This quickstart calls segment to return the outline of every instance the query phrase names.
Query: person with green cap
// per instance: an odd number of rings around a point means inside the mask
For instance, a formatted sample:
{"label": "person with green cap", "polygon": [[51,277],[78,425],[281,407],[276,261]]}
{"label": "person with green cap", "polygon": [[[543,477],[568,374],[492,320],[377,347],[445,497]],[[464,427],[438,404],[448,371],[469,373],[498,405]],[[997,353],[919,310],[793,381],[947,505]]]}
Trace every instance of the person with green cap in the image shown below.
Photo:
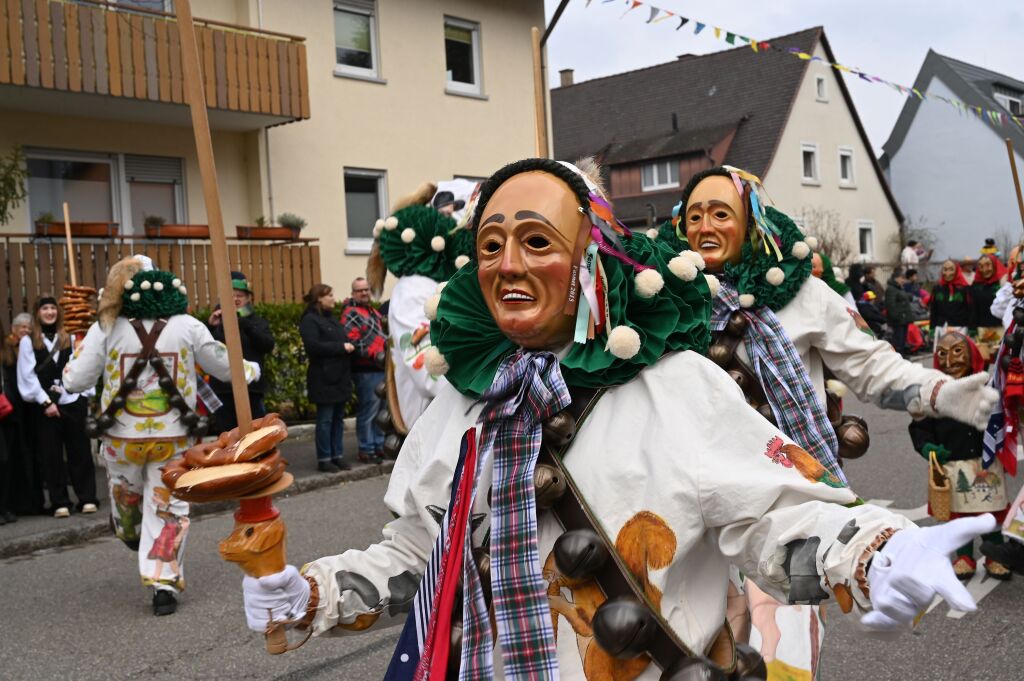
{"label": "person with green cap", "polygon": [[[275,348],[275,341],[268,321],[256,313],[253,303],[254,293],[245,275],[238,271],[231,271],[234,306],[238,315],[239,329],[244,359],[264,366],[265,358]],[[237,426],[234,399],[230,382],[211,377],[209,385],[222,404],[214,413],[215,432],[219,433],[229,431]],[[267,387],[266,373],[248,385],[249,398],[254,419],[266,415],[264,397]],[[209,317],[207,325],[216,341],[225,342],[224,326],[222,322],[223,309],[219,304]]]}

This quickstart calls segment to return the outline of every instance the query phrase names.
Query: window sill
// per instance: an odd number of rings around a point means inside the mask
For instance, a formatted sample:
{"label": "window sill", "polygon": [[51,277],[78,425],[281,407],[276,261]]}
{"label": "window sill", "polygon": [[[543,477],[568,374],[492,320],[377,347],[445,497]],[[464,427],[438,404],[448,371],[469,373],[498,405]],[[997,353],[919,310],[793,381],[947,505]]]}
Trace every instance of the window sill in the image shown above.
{"label": "window sill", "polygon": [[814,179],[802,178],[801,184],[807,186],[821,186],[821,181]]}
{"label": "window sill", "polygon": [[838,185],[840,189],[851,190],[856,190],[858,186],[854,183],[841,183]]}
{"label": "window sill", "polygon": [[351,245],[353,246],[347,246],[344,250],[344,255],[361,256],[370,255],[373,246]]}
{"label": "window sill", "polygon": [[828,103],[829,101],[829,99],[828,98],[824,98],[816,97],[816,99],[815,101],[822,103]]}
{"label": "window sill", "polygon": [[387,80],[377,76],[358,74],[343,70],[335,66],[333,73],[334,77],[344,78],[383,85],[387,85]]}
{"label": "window sill", "polygon": [[456,90],[445,88],[445,94],[455,96],[462,97],[484,101],[488,101],[489,97],[483,94]]}
{"label": "window sill", "polygon": [[641,190],[642,193],[647,193],[662,192],[679,188],[679,184],[673,184],[669,185],[662,185],[658,186],[642,187]]}

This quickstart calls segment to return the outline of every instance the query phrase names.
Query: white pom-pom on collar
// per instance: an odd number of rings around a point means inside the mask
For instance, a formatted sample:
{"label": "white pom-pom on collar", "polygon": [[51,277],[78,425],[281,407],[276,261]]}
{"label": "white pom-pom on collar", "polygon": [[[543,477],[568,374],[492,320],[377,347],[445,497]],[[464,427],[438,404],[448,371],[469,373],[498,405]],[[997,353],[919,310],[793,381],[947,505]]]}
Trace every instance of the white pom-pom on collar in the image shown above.
{"label": "white pom-pom on collar", "polygon": [[456,257],[454,262],[456,269],[462,269],[465,265],[469,264],[470,260],[469,256],[463,254]]}
{"label": "white pom-pom on collar", "polygon": [[671,272],[677,277],[684,281],[693,281],[696,277],[699,271],[694,262],[689,258],[680,255],[671,259],[668,265]]}
{"label": "white pom-pom on collar", "polygon": [[124,289],[127,290],[131,290],[134,286],[134,281],[130,279],[128,279],[128,280],[124,282]]}
{"label": "white pom-pom on collar", "polygon": [[792,255],[798,259],[805,259],[810,253],[810,247],[805,241],[797,241],[793,246],[791,250]]}
{"label": "white pom-pom on collar", "polygon": [[741,307],[746,308],[750,308],[754,306],[756,302],[755,296],[751,294],[741,294],[739,297],[739,302]]}
{"label": "white pom-pom on collar", "polygon": [[158,281],[153,283],[153,289],[157,291],[162,291],[164,288],[164,284]]}
{"label": "white pom-pom on collar", "polygon": [[817,238],[813,236],[806,236],[804,241],[811,250],[818,250],[819,242]]}
{"label": "white pom-pom on collar", "polygon": [[779,286],[785,281],[785,273],[780,267],[772,267],[765,273],[765,278],[768,283],[773,286]]}
{"label": "white pom-pom on collar", "polygon": [[656,240],[658,236],[658,230],[651,228],[646,231],[646,236],[652,240]]}
{"label": "white pom-pom on collar", "polygon": [[443,281],[439,283],[438,282],[435,292],[437,294],[441,294],[447,285],[448,283],[447,281]]}
{"label": "white pom-pom on collar", "polygon": [[432,250],[436,252],[440,252],[444,251],[445,247],[445,238],[439,235],[433,237],[430,243]]}
{"label": "white pom-pom on collar", "polygon": [[383,228],[389,230],[395,230],[398,226],[398,219],[394,216],[390,216],[383,221]]}
{"label": "white pom-pom on collar", "polygon": [[704,259],[698,252],[691,250],[684,250],[679,253],[679,256],[685,258],[691,262],[698,270],[703,271],[706,266]]}
{"label": "white pom-pom on collar", "polygon": [[140,283],[140,288],[143,290],[148,290],[152,287],[152,283],[147,280],[145,280]]}
{"label": "white pom-pom on collar", "polygon": [[634,279],[635,290],[638,296],[645,298],[652,298],[660,292],[664,285],[664,279],[658,271],[653,269],[648,269],[637,273]]}
{"label": "white pom-pom on collar", "polygon": [[411,244],[415,238],[415,231],[411,228],[406,228],[401,232],[400,237],[403,242],[407,244]]}
{"label": "white pom-pom on collar", "polygon": [[714,275],[705,273],[704,276],[707,284],[708,284],[712,298],[717,297],[720,289],[720,282],[718,278]]}
{"label": "white pom-pom on collar", "polygon": [[131,301],[135,302],[139,301],[141,297],[140,293],[136,292],[132,293],[129,297]]}
{"label": "white pom-pom on collar", "polygon": [[619,359],[630,359],[636,355],[639,351],[641,346],[641,341],[639,335],[636,330],[627,326],[621,325],[613,328],[609,334],[605,349]]}
{"label": "white pom-pom on collar", "polygon": [[424,353],[424,365],[430,375],[436,377],[442,376],[447,373],[450,368],[445,358],[436,347],[431,346]]}
{"label": "white pom-pom on collar", "polygon": [[434,294],[427,299],[424,303],[424,311],[428,320],[433,321],[436,319],[440,298],[440,294]]}

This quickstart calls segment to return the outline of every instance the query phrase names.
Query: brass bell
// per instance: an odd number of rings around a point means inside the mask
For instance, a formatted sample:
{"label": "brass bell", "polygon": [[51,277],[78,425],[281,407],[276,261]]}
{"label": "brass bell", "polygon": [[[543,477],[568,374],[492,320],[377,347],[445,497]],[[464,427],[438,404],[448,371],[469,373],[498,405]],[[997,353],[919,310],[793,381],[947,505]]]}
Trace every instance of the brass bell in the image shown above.
{"label": "brass bell", "polygon": [[535,468],[534,477],[536,504],[537,508],[543,510],[551,508],[562,496],[566,490],[567,484],[565,479],[555,467],[547,464],[538,464]]}
{"label": "brass bell", "polygon": [[746,374],[738,370],[734,369],[727,371],[731,379],[745,392],[748,387],[748,380]]}
{"label": "brass bell", "polygon": [[733,354],[731,349],[726,344],[715,342],[709,347],[708,354],[708,358],[720,367],[723,367],[727,365],[731,359]]}
{"label": "brass bell", "polygon": [[385,381],[382,381],[375,386],[374,391],[375,395],[380,399],[385,399],[387,392],[387,385]]}
{"label": "brass bell", "polygon": [[771,407],[768,403],[764,403],[757,408],[758,413],[768,421],[774,425],[775,425],[775,417]]}
{"label": "brass bell", "polygon": [[836,432],[839,443],[838,455],[844,459],[855,459],[865,455],[870,445],[870,436],[866,422],[861,417],[854,415],[846,415]]}
{"label": "brass bell", "polygon": [[619,659],[633,659],[646,652],[654,640],[657,624],[648,608],[631,597],[617,597],[607,601],[598,607],[592,618],[592,628],[595,642],[608,654]]}
{"label": "brass bell", "polygon": [[197,425],[199,421],[199,415],[194,411],[187,411],[181,415],[180,420],[186,427],[191,428]]}
{"label": "brass bell", "polygon": [[724,671],[714,665],[709,660],[696,657],[682,657],[664,671],[660,677],[660,681],[727,681]]}
{"label": "brass bell", "polygon": [[735,337],[742,338],[746,332],[749,322],[743,313],[739,311],[734,311],[730,316],[725,328],[726,332]]}
{"label": "brass bell", "polygon": [[396,433],[390,433],[385,436],[382,449],[384,456],[390,459],[397,459],[403,443],[404,439]]}
{"label": "brass bell", "polygon": [[389,410],[386,406],[382,406],[377,412],[373,420],[374,424],[383,432],[386,434],[394,432],[394,428]]}
{"label": "brass bell", "polygon": [[609,551],[603,540],[595,531],[588,529],[569,530],[561,535],[554,543],[552,551],[557,568],[562,575],[574,580],[582,580],[591,578],[603,567],[609,558]]}
{"label": "brass bell", "polygon": [[735,648],[736,652],[736,666],[733,675],[738,681],[754,681],[755,679],[766,680],[768,675],[767,669],[765,661],[758,650],[749,645],[745,644],[737,643]]}
{"label": "brass bell", "polygon": [[569,413],[565,411],[561,411],[544,421],[542,429],[544,443],[550,447],[557,449],[564,447],[570,443],[576,434],[576,426],[575,421]]}

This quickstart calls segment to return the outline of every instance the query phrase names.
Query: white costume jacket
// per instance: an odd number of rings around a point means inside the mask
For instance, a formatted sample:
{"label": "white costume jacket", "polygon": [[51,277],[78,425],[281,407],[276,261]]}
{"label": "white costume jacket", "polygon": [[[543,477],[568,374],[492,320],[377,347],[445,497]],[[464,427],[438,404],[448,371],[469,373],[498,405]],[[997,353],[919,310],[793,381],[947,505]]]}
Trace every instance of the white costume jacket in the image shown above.
{"label": "white costume jacket", "polygon": [[[815,481],[819,465],[747,405],[739,388],[713,363],[692,351],[669,355],[626,384],[607,390],[584,423],[564,461],[579,487],[628,564],[642,564],[641,584],[659,595],[661,612],[682,639],[698,650],[707,648],[724,622],[730,562],[784,602],[791,587],[790,573],[807,576],[820,597],[832,597],[832,588],[841,584],[852,594],[855,613],[870,608],[870,598],[856,576],[881,533],[910,526],[908,519],[871,505],[845,507],[857,499],[850,490]],[[476,423],[481,407],[448,385],[418,421],[406,441],[385,500],[398,517],[384,528],[384,540],[370,547],[316,560],[304,568],[319,586],[319,605],[313,624],[315,634],[338,633],[404,620],[435,540],[449,496],[463,434]],[[558,585],[550,548],[563,530],[550,512],[539,512],[539,546],[557,626],[559,664],[563,680],[584,680],[582,657],[591,641],[572,626],[571,612],[592,606],[586,594]],[[487,494],[480,491],[474,513],[474,545],[479,545],[490,525]],[[650,664],[639,678],[658,679],[660,671]],[[490,486],[490,476],[485,470],[480,484]]]}
{"label": "white costume jacket", "polygon": [[[119,316],[108,334],[95,322],[64,369],[63,384],[67,391],[81,391],[94,385],[103,376],[103,388],[100,407],[104,411],[120,388],[123,377],[128,373],[143,347],[128,319]],[[226,345],[214,340],[206,326],[191,316],[183,314],[170,316],[155,345],[188,406],[194,410],[196,402],[196,364],[221,381],[231,380]],[[114,425],[106,432],[105,437],[125,440],[178,439],[187,437],[187,427],[179,421],[180,413],[169,405],[167,395],[158,385],[159,377],[151,366],[147,365],[140,375],[136,389],[129,394],[126,407],[117,413]],[[246,379],[250,382],[258,377],[259,367],[253,363],[245,362]],[[143,320],[144,329],[150,330],[155,320]]]}
{"label": "white costume jacket", "polygon": [[424,303],[437,292],[438,283],[429,277],[418,275],[407,275],[399,278],[393,290],[388,314],[389,332],[392,343],[391,351],[394,367],[397,393],[403,421],[411,427],[447,382],[443,377],[437,378],[430,375],[424,365],[424,354],[431,345],[429,333],[429,322],[424,310]]}
{"label": "white costume jacket", "polygon": [[[792,300],[775,314],[809,372],[811,381],[824,404],[825,398],[825,366],[861,400],[872,402],[882,407],[909,411],[913,417],[923,415],[919,398],[920,388],[948,378],[940,372],[903,359],[888,342],[874,338],[854,308],[820,279],[808,277]],[[737,355],[746,366],[751,366],[744,345],[737,346]]]}

